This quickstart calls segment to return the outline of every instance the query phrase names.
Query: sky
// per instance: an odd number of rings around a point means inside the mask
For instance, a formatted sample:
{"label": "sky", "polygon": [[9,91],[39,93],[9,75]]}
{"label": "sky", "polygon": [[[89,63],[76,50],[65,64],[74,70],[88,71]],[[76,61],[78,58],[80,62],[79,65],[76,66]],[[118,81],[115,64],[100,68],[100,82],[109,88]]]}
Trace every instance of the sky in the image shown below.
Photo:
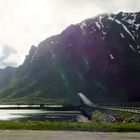
{"label": "sky", "polygon": [[121,11],[126,12],[136,12],[140,11],[140,0],[0,0],[0,68],[3,68],[7,66],[12,66],[16,67],[22,64],[25,58],[25,55],[27,55],[31,46],[33,45],[37,45],[43,40],[52,35],[60,34],[64,29],[71,24],[75,24],[85,19],[93,17],[103,13],[117,13]]}

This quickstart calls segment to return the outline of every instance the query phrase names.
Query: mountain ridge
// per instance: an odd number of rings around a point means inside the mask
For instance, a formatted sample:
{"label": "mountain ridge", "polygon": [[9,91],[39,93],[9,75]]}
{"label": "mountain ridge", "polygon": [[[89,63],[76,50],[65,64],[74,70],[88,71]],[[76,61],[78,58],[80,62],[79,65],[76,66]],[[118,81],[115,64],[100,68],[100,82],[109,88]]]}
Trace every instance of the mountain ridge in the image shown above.
{"label": "mountain ridge", "polygon": [[[2,77],[0,83],[0,97],[8,99],[11,98],[20,98],[28,96],[31,96],[47,98],[53,98],[72,99],[76,96],[78,92],[82,92],[94,101],[104,102],[113,101],[121,101],[125,102],[138,101],[140,100],[140,95],[139,93],[140,89],[139,85],[140,81],[140,27],[140,13],[127,13],[119,12],[121,13],[108,15],[109,14],[100,15],[97,17],[85,20],[77,24],[72,24],[59,34],[48,38],[41,42],[38,47],[32,46],[22,65],[17,68],[10,69],[4,74],[2,72],[6,70],[0,70],[0,77]],[[8,79],[4,76],[7,75]]]}

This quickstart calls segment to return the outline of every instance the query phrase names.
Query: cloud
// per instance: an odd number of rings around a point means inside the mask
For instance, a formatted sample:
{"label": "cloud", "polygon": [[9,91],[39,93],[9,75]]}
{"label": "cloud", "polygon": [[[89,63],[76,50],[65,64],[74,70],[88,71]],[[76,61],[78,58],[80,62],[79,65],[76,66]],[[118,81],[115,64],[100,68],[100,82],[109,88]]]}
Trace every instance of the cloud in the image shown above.
{"label": "cloud", "polygon": [[17,57],[17,52],[13,47],[7,46],[3,46],[1,50],[0,61],[0,67],[12,66],[16,66],[19,64],[16,63],[17,59],[16,55]]}
{"label": "cloud", "polygon": [[93,3],[97,5],[96,6],[100,7],[103,11],[108,12],[114,13],[122,11],[125,12],[136,12],[140,10],[139,8],[140,2],[139,0],[87,0],[93,4]]}
{"label": "cloud", "polygon": [[4,60],[10,56],[10,54],[17,53],[15,50],[16,49],[11,48],[13,47],[8,46],[4,46],[2,52],[2,57],[1,55],[0,60]]}
{"label": "cloud", "polygon": [[[140,0],[10,0],[0,0],[0,46],[7,44],[12,48],[17,51],[18,56],[18,60],[12,59],[16,57],[15,56],[15,52],[10,52],[14,55],[8,56],[10,60],[10,57],[13,61],[13,63],[18,63],[19,66],[23,61],[30,48],[30,46],[35,45],[37,46],[39,42],[52,35],[58,34],[68,26],[71,24],[74,24],[88,18],[97,16],[98,14],[107,13],[116,13],[121,11],[128,12],[136,12],[140,10]],[[3,62],[2,59],[8,60],[3,56],[0,61]]]}

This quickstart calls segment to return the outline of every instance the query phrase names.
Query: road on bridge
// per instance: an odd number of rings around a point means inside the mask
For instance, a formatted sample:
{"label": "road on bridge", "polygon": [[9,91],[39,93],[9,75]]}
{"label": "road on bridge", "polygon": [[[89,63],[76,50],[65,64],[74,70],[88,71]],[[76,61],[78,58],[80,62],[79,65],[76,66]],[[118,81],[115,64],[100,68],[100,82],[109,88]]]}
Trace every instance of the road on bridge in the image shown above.
{"label": "road on bridge", "polygon": [[138,113],[140,114],[140,108],[139,107],[135,108],[137,107],[124,107],[126,108],[118,107],[106,107],[98,105],[94,103],[89,99],[82,93],[78,93],[78,95],[83,102],[87,107],[94,108],[102,109],[109,110],[114,110],[127,112]]}

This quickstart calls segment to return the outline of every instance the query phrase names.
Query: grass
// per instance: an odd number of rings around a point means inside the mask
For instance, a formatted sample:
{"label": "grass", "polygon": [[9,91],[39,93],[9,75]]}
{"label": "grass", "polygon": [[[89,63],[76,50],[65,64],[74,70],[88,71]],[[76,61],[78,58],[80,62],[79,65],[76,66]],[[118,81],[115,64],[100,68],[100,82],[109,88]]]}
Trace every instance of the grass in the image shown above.
{"label": "grass", "polygon": [[130,112],[120,111],[111,111],[117,114],[118,115],[125,117],[140,117],[140,114]]}
{"label": "grass", "polygon": [[31,97],[33,98],[29,97],[20,97],[22,98],[17,98],[9,99],[5,98],[7,99],[0,99],[0,105],[22,105],[26,104],[24,105],[29,104],[52,104],[50,105],[56,104],[54,105],[58,104],[56,105],[62,104],[66,104],[66,102],[64,100],[60,99],[49,99],[38,97]]}
{"label": "grass", "polygon": [[112,123],[115,122],[126,122],[127,124],[127,121],[132,119],[133,122],[135,121],[133,119],[138,120],[140,118],[140,114],[136,113],[122,111],[110,110],[103,110],[105,111],[98,110],[94,110],[96,111],[92,112],[91,119],[93,122],[111,122],[111,121],[114,117],[114,121],[112,121]]}
{"label": "grass", "polygon": [[90,122],[85,123],[75,122],[48,122],[50,121],[43,122],[39,121],[25,122],[19,122],[8,121],[4,122],[0,122],[0,129],[5,130],[5,129],[16,130],[50,130],[64,130],[79,131],[77,130],[86,131],[94,131],[111,132],[140,132],[140,124],[138,123],[102,123],[104,122],[100,123]]}

